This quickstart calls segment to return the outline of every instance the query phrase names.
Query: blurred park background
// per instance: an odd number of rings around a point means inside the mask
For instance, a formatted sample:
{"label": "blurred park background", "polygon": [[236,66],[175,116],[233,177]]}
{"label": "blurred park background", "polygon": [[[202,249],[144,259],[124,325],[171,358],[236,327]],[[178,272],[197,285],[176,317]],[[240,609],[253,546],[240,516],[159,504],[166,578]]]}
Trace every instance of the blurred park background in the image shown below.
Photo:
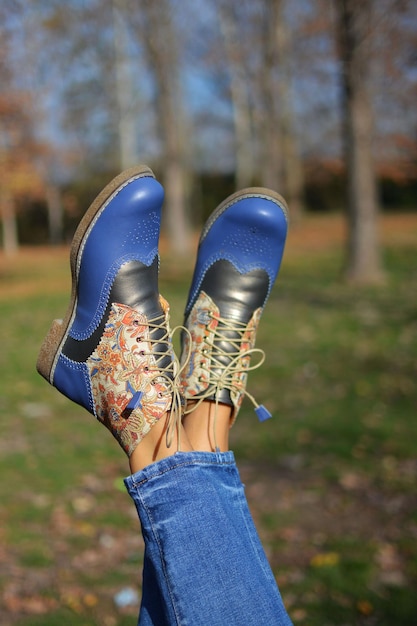
{"label": "blurred park background", "polygon": [[121,483],[128,464],[110,435],[86,413],[51,389],[35,372],[36,353],[52,319],[64,315],[70,288],[68,249],[76,225],[99,190],[119,171],[138,162],[149,164],[166,189],[161,254],[161,291],[171,304],[173,324],[181,323],[200,225],[218,203],[238,188],[260,184],[278,190],[289,201],[291,226],[282,269],[261,323],[257,345],[267,350],[266,364],[250,378],[249,389],[275,416],[262,426],[245,404],[231,438],[257,525],[294,624],[309,626],[411,626],[417,623],[417,383],[417,4],[411,0],[73,0],[5,1],[0,4],[0,274],[1,350],[0,402],[2,433],[0,444],[0,625],[5,626],[133,626],[138,608],[143,545],[134,511]]}

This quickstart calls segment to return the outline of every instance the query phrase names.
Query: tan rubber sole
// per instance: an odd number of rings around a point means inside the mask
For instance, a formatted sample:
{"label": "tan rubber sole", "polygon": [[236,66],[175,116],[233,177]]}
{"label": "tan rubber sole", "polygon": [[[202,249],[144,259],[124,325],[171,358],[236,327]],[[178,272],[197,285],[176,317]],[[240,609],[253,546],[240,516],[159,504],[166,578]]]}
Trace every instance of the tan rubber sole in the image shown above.
{"label": "tan rubber sole", "polygon": [[61,349],[67,337],[68,330],[75,314],[77,299],[77,281],[82,252],[90,226],[105,204],[115,192],[133,180],[144,177],[155,177],[151,169],[145,165],[138,165],[126,170],[114,178],[99,194],[92,203],[79,223],[72,242],[70,253],[70,264],[72,280],[72,288],[69,305],[63,319],[55,319],[52,324],[41,346],[36,365],[37,370],[46,380],[52,384],[56,365]]}

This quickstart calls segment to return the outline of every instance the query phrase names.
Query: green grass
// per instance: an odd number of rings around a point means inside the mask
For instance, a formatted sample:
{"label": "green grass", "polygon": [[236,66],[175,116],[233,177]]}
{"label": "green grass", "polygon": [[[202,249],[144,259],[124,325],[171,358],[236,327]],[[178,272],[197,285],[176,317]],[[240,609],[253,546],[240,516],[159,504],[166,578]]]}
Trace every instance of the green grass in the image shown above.
{"label": "green grass", "polygon": [[[254,516],[285,601],[295,624],[314,626],[358,625],[407,626],[417,622],[417,547],[416,540],[417,418],[417,248],[410,245],[385,249],[387,280],[382,286],[370,288],[349,286],[340,281],[341,253],[329,249],[310,255],[288,256],[265,311],[256,343],[268,352],[264,366],[251,374],[248,390],[272,411],[274,418],[261,425],[246,401],[231,436]],[[127,469],[126,461],[112,437],[88,414],[59,395],[34,370],[37,351],[53,317],[61,317],[66,310],[69,279],[67,257],[51,251],[52,261],[26,257],[0,273],[0,309],[2,328],[0,398],[2,437],[0,444],[0,551],[2,555],[0,624],[26,626],[69,624],[76,626],[123,626],[136,623],[137,606],[121,611],[113,603],[114,594],[127,585],[139,589],[143,547],[133,506],[119,484]],[[162,265],[161,292],[170,301],[174,325],[180,322],[191,270],[167,261]],[[7,296],[7,289],[18,284],[33,286]]]}

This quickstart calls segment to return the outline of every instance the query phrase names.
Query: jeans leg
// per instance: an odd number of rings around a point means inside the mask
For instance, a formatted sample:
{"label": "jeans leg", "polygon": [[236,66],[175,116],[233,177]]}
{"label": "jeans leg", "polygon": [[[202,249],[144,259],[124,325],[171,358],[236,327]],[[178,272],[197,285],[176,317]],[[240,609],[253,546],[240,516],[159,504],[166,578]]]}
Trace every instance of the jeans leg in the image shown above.
{"label": "jeans leg", "polygon": [[138,622],[138,626],[163,626],[174,625],[178,623],[175,615],[173,609],[169,591],[164,577],[161,573],[162,567],[158,546],[152,539],[148,540],[146,532],[144,532],[145,544],[145,548],[143,574],[142,597]]}
{"label": "jeans leg", "polygon": [[142,605],[139,626],[209,626],[290,626],[291,622],[284,608],[280,594],[253,523],[232,453],[187,452],[179,453],[149,466],[125,480],[128,490],[136,505],[141,522],[146,546]]}

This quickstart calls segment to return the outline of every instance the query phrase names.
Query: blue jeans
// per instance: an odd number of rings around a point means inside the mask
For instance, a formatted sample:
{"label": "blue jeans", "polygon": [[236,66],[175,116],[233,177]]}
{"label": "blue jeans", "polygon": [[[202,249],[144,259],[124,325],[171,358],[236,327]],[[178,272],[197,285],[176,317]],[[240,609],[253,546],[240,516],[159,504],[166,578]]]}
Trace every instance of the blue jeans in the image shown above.
{"label": "blue jeans", "polygon": [[291,622],[287,614],[252,519],[232,452],[219,453],[201,452],[180,452],[153,464],[125,479],[126,486],[135,503],[141,523],[145,544],[142,600],[138,626],[290,626]]}

